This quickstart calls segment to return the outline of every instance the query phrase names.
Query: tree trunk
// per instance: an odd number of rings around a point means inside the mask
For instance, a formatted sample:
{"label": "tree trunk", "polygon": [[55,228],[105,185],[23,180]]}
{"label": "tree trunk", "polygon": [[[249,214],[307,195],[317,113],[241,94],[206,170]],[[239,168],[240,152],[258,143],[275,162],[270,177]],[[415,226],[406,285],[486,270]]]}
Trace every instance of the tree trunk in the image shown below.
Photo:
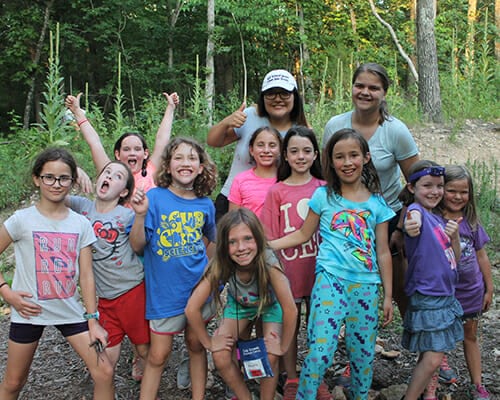
{"label": "tree trunk", "polygon": [[207,40],[206,63],[206,77],[205,96],[207,104],[208,124],[212,125],[214,102],[214,90],[215,92],[214,83],[214,42],[213,38],[215,25],[215,0],[208,0],[207,7],[207,27],[208,35]]}
{"label": "tree trunk", "polygon": [[351,24],[352,32],[353,30],[354,47],[354,51],[357,55],[359,52],[359,39],[357,29],[357,21],[356,14],[353,3],[351,0],[348,4],[349,10],[349,15]]}
{"label": "tree trunk", "polygon": [[[412,46],[412,50],[409,55],[411,61],[413,65],[417,65],[416,52],[416,45],[415,30],[412,30],[409,36],[408,41]],[[417,26],[416,25],[416,0],[409,0],[410,8],[410,20],[413,27]],[[416,87],[417,82],[413,74],[407,74],[407,88],[411,88]]]}
{"label": "tree trunk", "polygon": [[36,78],[36,68],[38,65],[41,57],[41,53],[44,41],[45,35],[49,25],[50,13],[54,0],[50,0],[46,5],[43,24],[38,41],[33,59],[33,65],[35,66],[31,80],[26,100],[24,113],[23,124],[23,129],[28,129],[29,125],[33,99],[35,90]]}
{"label": "tree trunk", "polygon": [[426,118],[433,122],[442,122],[442,116],[440,92],[436,43],[434,31],[435,5],[434,0],[417,0],[417,49],[418,71],[419,76],[418,83],[418,97],[420,109]]}
{"label": "tree trunk", "polygon": [[173,35],[174,29],[178,19],[181,9],[181,8],[185,2],[185,0],[177,0],[176,3],[175,10],[174,8],[171,12],[170,25],[170,34],[168,39],[169,43],[168,56],[168,66],[169,70],[173,70]]}
{"label": "tree trunk", "polygon": [[298,69],[299,73],[302,90],[302,96],[305,101],[314,106],[314,98],[312,88],[312,81],[309,75],[304,75],[303,66],[305,65],[309,65],[310,60],[310,56],[308,47],[305,39],[306,35],[304,26],[305,24],[303,9],[298,1],[296,7],[297,14],[299,22],[299,31],[301,39],[300,46],[300,60]]}
{"label": "tree trunk", "polygon": [[465,52],[466,64],[466,69],[468,77],[471,78],[473,77],[474,65],[474,44],[475,30],[476,18],[477,0],[468,0],[468,11],[467,15],[468,27]]}

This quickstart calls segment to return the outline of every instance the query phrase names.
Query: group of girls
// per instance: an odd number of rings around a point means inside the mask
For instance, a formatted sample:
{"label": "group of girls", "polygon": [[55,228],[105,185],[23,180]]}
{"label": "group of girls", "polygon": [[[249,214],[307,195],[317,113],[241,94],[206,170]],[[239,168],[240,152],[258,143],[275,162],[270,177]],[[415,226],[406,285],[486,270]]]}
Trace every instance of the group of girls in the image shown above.
{"label": "group of girls", "polygon": [[[464,338],[460,300],[468,303],[465,315],[465,352],[475,393],[486,393],[481,383],[480,357],[475,336],[479,314],[488,308],[492,297],[491,268],[483,247],[489,238],[478,223],[473,200],[472,181],[466,170],[446,169],[424,160],[403,168],[408,182],[400,198],[409,209],[399,217],[388,204],[364,133],[351,128],[338,129],[325,142],[321,170],[319,148],[314,132],[300,123],[303,113],[294,78],[284,70],[275,70],[265,77],[257,107],[241,108],[209,132],[208,143],[218,147],[239,139],[255,164],[249,170],[244,159],[232,164],[247,170],[233,176],[227,198],[219,196],[217,205],[222,215],[215,230],[216,210],[209,196],[216,186],[216,168],[199,142],[184,138],[168,139],[177,96],[167,96],[168,104],[150,163],[145,163],[149,153],[140,135],[123,136],[114,153],[118,161],[109,161],[95,131],[79,107],[79,96],[66,100],[90,146],[98,174],[95,202],[68,195],[77,177],[75,160],[65,150],[49,149],[38,156],[31,174],[41,198],[35,206],[19,211],[5,221],[0,231],[0,253],[14,241],[17,266],[11,289],[0,273],[0,295],[13,306],[7,366],[0,388],[0,399],[16,399],[25,383],[33,355],[45,325],[55,325],[84,360],[95,382],[94,399],[114,399],[113,371],[119,356],[121,340],[127,334],[145,362],[140,399],[156,399],[164,366],[170,354],[174,335],[184,331],[189,356],[193,399],[204,399],[207,373],[206,349],[211,351],[217,370],[239,400],[252,400],[235,355],[235,344],[258,318],[262,321],[262,331],[273,376],[261,380],[260,395],[261,400],[274,399],[281,358],[287,375],[285,398],[332,400],[323,377],[332,362],[342,324],[346,324],[346,341],[352,373],[351,397],[366,400],[371,382],[378,323],[379,286],[383,286],[383,327],[392,321],[393,276],[389,232],[391,220],[404,229],[408,269],[404,288],[409,300],[404,320],[403,346],[420,354],[405,399],[435,398],[436,374],[443,354]],[[308,353],[297,377],[297,337],[303,300],[308,310]],[[219,326],[211,337],[206,327],[219,307],[221,284],[227,284],[227,298]],[[357,99],[368,107],[378,89],[377,83],[356,83]],[[248,133],[245,118],[267,121],[267,127]],[[468,295],[470,280],[475,280],[474,300]],[[432,269],[428,267],[429,245],[434,249]],[[81,288],[85,310],[78,301],[77,281]],[[143,178],[152,177],[156,168],[155,181],[151,186]],[[137,255],[144,255],[144,271]],[[400,160],[414,157],[409,151]],[[95,363],[95,350],[102,362]],[[269,247],[279,250],[277,258]]]}

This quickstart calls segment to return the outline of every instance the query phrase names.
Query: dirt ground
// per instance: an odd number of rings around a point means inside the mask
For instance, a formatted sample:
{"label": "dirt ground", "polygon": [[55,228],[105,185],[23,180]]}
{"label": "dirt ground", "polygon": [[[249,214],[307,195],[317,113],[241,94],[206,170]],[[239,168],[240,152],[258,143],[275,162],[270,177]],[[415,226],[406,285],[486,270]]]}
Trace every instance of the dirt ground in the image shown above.
{"label": "dirt ground", "polygon": [[[87,400],[92,398],[92,382],[83,364],[56,330],[48,327],[45,332],[33,362],[29,379],[20,397],[24,400]],[[500,123],[486,123],[479,121],[466,121],[465,125],[457,129],[442,125],[431,125],[416,127],[410,127],[419,145],[422,158],[431,159],[443,164],[471,161],[485,162],[492,165],[500,160]],[[481,320],[479,335],[481,342],[483,369],[483,380],[492,395],[492,399],[500,399],[500,304],[498,300],[500,280],[500,248],[492,258],[494,280],[496,284],[494,303],[491,309]],[[384,358],[381,354],[377,355],[374,368],[373,392],[370,398],[381,398],[378,391],[393,385],[406,383],[415,363],[415,356],[403,350],[400,345],[401,326],[397,320],[388,328],[381,331],[379,335],[384,341],[384,350],[398,350],[402,353],[394,359]],[[176,373],[180,358],[181,337],[174,341],[174,352],[165,369],[159,395],[163,400],[179,400],[190,399],[190,390],[179,390],[176,386]],[[139,385],[130,379],[131,363],[131,355],[130,346],[127,341],[124,345],[121,357],[118,364],[116,376],[116,399],[137,399],[139,395]],[[464,400],[468,398],[466,390],[469,380],[462,349],[460,344],[456,350],[449,354],[449,363],[459,374],[459,382],[455,385],[441,387],[441,393],[450,393],[453,400]],[[3,376],[6,361],[8,329],[9,325],[8,308],[0,309],[0,376]],[[341,373],[346,361],[345,350],[342,345],[337,353],[335,365],[327,371],[326,380],[332,390],[335,385],[336,377]],[[214,371],[206,396],[208,400],[224,399],[224,392],[221,380]],[[299,341],[299,360],[303,359],[306,350],[304,329],[302,329]],[[2,213],[1,221],[7,216]],[[495,184],[500,188],[500,181]],[[252,388],[257,389],[254,383]]]}

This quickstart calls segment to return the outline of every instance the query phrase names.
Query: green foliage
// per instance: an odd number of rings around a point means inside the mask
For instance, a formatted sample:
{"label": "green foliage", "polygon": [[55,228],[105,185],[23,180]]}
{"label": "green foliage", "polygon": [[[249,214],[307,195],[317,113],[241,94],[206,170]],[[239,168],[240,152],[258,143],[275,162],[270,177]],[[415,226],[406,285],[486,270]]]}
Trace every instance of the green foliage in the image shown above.
{"label": "green foliage", "polygon": [[468,163],[467,165],[473,177],[476,199],[476,204],[481,222],[487,232],[492,240],[491,245],[487,247],[491,259],[499,258],[500,244],[497,239],[500,238],[500,199],[499,192],[500,188],[499,184],[500,180],[500,166],[497,159],[491,163],[477,162]]}
{"label": "green foliage", "polygon": [[71,129],[65,121],[65,109],[63,105],[64,100],[63,85],[64,78],[62,77],[59,62],[59,25],[57,25],[55,39],[50,31],[50,38],[49,67],[45,86],[46,90],[42,94],[44,100],[41,104],[42,110],[40,117],[42,124],[38,124],[39,130],[39,137],[40,145],[51,146],[66,146],[68,143],[65,138]]}

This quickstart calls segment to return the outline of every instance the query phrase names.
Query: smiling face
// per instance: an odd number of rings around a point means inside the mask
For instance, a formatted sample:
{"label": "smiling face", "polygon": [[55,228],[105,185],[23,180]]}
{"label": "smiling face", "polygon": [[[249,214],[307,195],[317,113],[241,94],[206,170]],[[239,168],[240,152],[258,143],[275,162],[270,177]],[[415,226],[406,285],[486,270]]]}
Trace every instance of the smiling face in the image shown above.
{"label": "smiling face", "polygon": [[121,145],[119,150],[115,151],[115,158],[120,161],[121,161],[129,166],[133,174],[141,171],[144,161],[149,155],[149,151],[145,149],[143,144],[140,138],[134,135],[131,135],[126,137],[122,140]]}
{"label": "smiling face", "polygon": [[356,110],[366,112],[379,112],[380,106],[386,95],[381,79],[375,74],[370,72],[361,72],[356,78],[352,86],[352,101],[356,109]]}
{"label": "smiling face", "polygon": [[228,250],[229,256],[235,263],[241,267],[243,267],[251,265],[257,255],[257,243],[249,227],[245,223],[240,223],[229,230],[228,239]]}
{"label": "smiling face", "polygon": [[280,153],[280,142],[276,135],[270,131],[264,128],[255,138],[255,139],[249,148],[250,155],[252,156],[255,162],[258,167],[275,167]]}
{"label": "smiling face", "polygon": [[354,183],[361,179],[364,164],[370,160],[370,155],[368,154],[364,155],[358,141],[353,138],[346,138],[338,141],[333,148],[332,155],[332,160],[333,166],[338,177],[343,184],[349,184]]}
{"label": "smiling face", "polygon": [[292,171],[297,174],[303,174],[308,173],[314,161],[318,156],[310,139],[306,137],[295,135],[288,141],[286,152],[286,159]]}
{"label": "smiling face", "polygon": [[408,183],[408,190],[414,194],[415,202],[419,203],[426,209],[430,211],[437,206],[443,197],[444,189],[444,176],[439,176],[425,175],[417,180],[415,183]]}
{"label": "smiling face", "polygon": [[455,219],[462,216],[464,208],[466,207],[469,202],[470,198],[470,191],[469,184],[468,180],[464,178],[450,181],[445,184],[444,189],[443,203],[446,211],[447,217],[451,219]]}
{"label": "smiling face", "polygon": [[192,188],[194,181],[198,175],[202,173],[203,169],[198,152],[190,145],[186,143],[182,143],[172,152],[172,156],[169,165],[168,172],[172,178],[172,183],[180,187],[188,188]]}
{"label": "smiling face", "polygon": [[117,163],[109,163],[103,170],[97,179],[96,186],[96,195],[98,199],[105,201],[110,201],[114,200],[118,201],[122,197],[126,197],[129,192],[127,188],[127,184],[129,173],[126,168],[126,167]]}
{"label": "smiling face", "polygon": [[271,120],[275,119],[276,120],[290,119],[290,115],[293,109],[294,103],[294,98],[295,94],[293,92],[289,92],[281,88],[272,88],[263,93],[264,101],[264,106]]}
{"label": "smiling face", "polygon": [[[53,203],[59,203],[64,202],[65,197],[67,196],[73,186],[71,185],[65,187],[60,184],[61,180],[67,180],[72,178],[72,172],[70,166],[61,160],[57,160],[55,161],[49,161],[44,164],[39,176],[33,176],[33,182],[40,190],[40,196],[42,201],[47,200]],[[52,185],[48,185],[43,182],[42,176],[50,178],[50,177],[57,178]]]}

